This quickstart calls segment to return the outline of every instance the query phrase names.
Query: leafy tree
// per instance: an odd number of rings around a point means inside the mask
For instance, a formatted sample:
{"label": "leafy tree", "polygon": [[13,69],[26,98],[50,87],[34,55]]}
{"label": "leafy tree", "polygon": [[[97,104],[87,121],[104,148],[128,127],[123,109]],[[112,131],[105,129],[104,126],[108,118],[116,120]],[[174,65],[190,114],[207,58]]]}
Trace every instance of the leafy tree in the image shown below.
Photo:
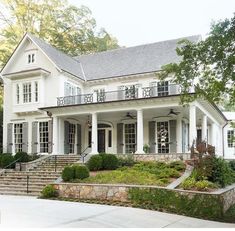
{"label": "leafy tree", "polygon": [[110,34],[103,29],[97,30],[96,26],[96,22],[92,15],[91,11],[85,6],[78,7],[68,4],[67,1],[61,0],[0,0],[2,5],[0,11],[0,22],[2,26],[0,28],[0,66],[2,66],[8,59],[13,50],[19,42],[25,32],[29,32],[45,40],[62,51],[73,56],[82,54],[89,53],[111,49],[118,47],[117,39],[112,37]]}
{"label": "leafy tree", "polygon": [[[235,14],[234,17],[230,19],[226,19],[212,24],[210,33],[207,38],[196,43],[191,42],[187,40],[183,40],[179,42],[179,45],[176,50],[177,54],[183,58],[179,63],[171,63],[163,66],[163,71],[160,77],[163,78],[169,74],[173,74],[174,82],[180,85],[182,89],[182,102],[186,103],[191,101],[198,97],[202,97],[215,103],[222,103],[227,100],[231,108],[235,106],[235,44]],[[195,87],[195,95],[188,94],[194,85]]]}

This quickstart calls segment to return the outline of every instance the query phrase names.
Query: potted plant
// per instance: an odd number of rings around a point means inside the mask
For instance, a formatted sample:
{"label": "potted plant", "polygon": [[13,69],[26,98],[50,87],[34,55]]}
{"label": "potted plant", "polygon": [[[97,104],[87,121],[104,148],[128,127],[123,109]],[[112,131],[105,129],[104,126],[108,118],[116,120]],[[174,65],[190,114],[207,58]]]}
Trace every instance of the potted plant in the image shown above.
{"label": "potted plant", "polygon": [[150,149],[149,145],[148,144],[144,144],[143,149],[143,150],[145,153],[149,153]]}

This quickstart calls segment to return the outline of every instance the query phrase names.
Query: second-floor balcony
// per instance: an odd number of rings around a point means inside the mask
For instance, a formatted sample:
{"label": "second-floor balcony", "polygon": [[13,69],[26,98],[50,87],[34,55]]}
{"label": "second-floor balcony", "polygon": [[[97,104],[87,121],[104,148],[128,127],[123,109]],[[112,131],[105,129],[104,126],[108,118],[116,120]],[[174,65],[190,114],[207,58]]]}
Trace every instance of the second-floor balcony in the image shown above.
{"label": "second-floor balcony", "polygon": [[124,100],[131,100],[143,98],[161,97],[180,94],[180,87],[179,85],[171,84],[173,85],[168,85],[160,86],[137,88],[138,87],[132,88],[127,88],[122,90],[112,91],[108,91],[96,92],[88,94],[75,95],[62,97],[58,97],[57,100],[57,106],[73,105],[80,104],[99,103],[106,102],[110,102]]}

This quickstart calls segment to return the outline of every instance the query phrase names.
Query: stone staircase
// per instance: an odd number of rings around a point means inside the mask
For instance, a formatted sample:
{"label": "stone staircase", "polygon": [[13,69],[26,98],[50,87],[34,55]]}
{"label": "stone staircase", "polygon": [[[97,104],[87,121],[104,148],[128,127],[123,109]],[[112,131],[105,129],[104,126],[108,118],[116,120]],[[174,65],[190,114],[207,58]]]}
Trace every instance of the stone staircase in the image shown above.
{"label": "stone staircase", "polygon": [[[0,176],[0,194],[11,195],[24,195],[39,196],[43,188],[47,185],[54,182],[60,176],[62,171],[65,166],[79,161],[80,157],[76,155],[57,155],[56,157],[54,156],[49,157],[41,162],[40,162],[33,168],[27,171],[5,170]],[[27,180],[28,182],[28,188],[27,185]]]}

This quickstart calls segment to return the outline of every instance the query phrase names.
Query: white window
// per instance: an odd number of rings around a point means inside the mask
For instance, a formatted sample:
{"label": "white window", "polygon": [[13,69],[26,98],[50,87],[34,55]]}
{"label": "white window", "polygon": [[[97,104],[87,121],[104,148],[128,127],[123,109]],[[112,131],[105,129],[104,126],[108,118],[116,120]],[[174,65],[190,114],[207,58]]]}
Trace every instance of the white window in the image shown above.
{"label": "white window", "polygon": [[48,122],[46,121],[44,122],[39,122],[39,137],[40,149],[40,153],[48,153],[48,149],[49,135],[49,131]]}
{"label": "white window", "polygon": [[34,97],[35,102],[38,102],[38,82],[34,82],[34,87],[35,87],[34,91],[35,95],[34,94],[35,98]]}
{"label": "white window", "polygon": [[96,89],[95,91],[97,95],[97,102],[105,102],[105,89],[101,88],[103,89]]}
{"label": "white window", "polygon": [[24,83],[23,86],[23,103],[30,103],[31,101],[31,83]]}
{"label": "white window", "polygon": [[15,153],[20,152],[22,152],[23,134],[23,124],[21,123],[17,124],[14,124],[14,139],[15,149]]}
{"label": "white window", "polygon": [[235,147],[235,136],[234,138],[235,133],[234,130],[228,130],[227,133],[227,141],[228,147],[233,148],[231,147]]}
{"label": "white window", "polygon": [[20,88],[18,83],[16,86],[16,103],[19,104],[20,100]]}
{"label": "white window", "polygon": [[169,153],[169,126],[168,121],[163,121],[165,122],[157,122],[157,140],[158,146],[157,144],[158,149],[158,153]]}
{"label": "white window", "polygon": [[73,124],[69,124],[69,153],[75,153],[75,130],[76,126]]}
{"label": "white window", "polygon": [[34,63],[35,61],[35,54],[33,53],[29,54],[28,55],[28,64]]}
{"label": "white window", "polygon": [[130,123],[132,124],[125,124],[124,130],[125,132],[125,153],[129,154],[131,153],[135,153],[136,149],[136,124],[134,123]]}
{"label": "white window", "polygon": [[168,81],[164,81],[162,82],[158,82],[157,87],[158,96],[165,96],[169,95],[169,85]]}

